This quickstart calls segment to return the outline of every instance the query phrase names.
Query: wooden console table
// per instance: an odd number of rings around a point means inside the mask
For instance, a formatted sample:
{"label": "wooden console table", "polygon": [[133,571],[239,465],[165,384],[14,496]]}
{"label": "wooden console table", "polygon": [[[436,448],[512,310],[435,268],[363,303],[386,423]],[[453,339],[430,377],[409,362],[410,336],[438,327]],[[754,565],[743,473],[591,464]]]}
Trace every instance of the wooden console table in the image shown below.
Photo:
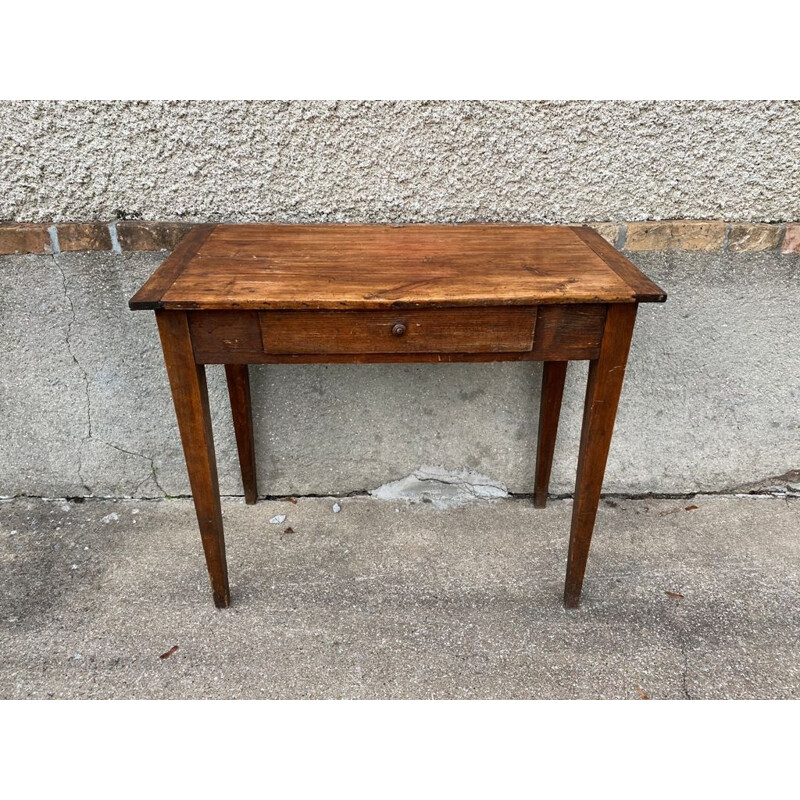
{"label": "wooden console table", "polygon": [[544,363],[533,505],[542,508],[546,501],[567,364],[571,360],[590,360],[573,508],[564,598],[567,609],[578,605],[638,303],[664,301],[667,295],[594,231],[585,227],[508,225],[404,226],[308,225],[203,225],[193,228],[130,301],[130,308],[155,311],[216,607],[228,607],[230,599],[218,483],[204,365],[225,364],[246,503],[256,503],[257,490],[248,365],[252,363],[355,363],[538,360]]}

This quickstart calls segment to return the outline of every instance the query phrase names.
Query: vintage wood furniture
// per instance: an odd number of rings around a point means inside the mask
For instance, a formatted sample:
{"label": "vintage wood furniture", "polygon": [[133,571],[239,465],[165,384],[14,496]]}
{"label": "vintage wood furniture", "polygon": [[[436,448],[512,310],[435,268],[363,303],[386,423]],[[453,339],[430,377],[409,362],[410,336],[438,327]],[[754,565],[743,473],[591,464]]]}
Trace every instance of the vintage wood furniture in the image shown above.
{"label": "vintage wood furniture", "polygon": [[538,360],[544,364],[533,505],[545,507],[567,363],[578,358],[590,360],[569,544],[564,602],[569,609],[578,605],[638,303],[665,301],[666,294],[590,228],[521,225],[391,226],[321,225],[203,225],[193,228],[130,301],[130,308],[155,310],[216,607],[228,607],[230,599],[215,458],[205,376],[205,364],[225,364],[246,502],[255,503],[257,492],[248,368],[251,363],[338,363]]}

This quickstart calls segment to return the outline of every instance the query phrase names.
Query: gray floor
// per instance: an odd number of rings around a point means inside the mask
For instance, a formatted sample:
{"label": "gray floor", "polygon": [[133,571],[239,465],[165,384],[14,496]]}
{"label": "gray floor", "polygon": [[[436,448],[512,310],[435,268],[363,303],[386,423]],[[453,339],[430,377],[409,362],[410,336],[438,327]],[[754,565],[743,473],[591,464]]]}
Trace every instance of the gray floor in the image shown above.
{"label": "gray floor", "polygon": [[[0,697],[9,698],[792,698],[800,695],[800,499],[699,497],[692,500],[603,500],[580,610],[567,613],[560,604],[571,501],[553,501],[545,511],[534,511],[529,500],[507,499],[440,511],[428,504],[406,505],[365,498],[344,498],[337,514],[332,499],[263,502],[247,508],[239,498],[224,501],[233,606],[224,612],[213,609],[190,501],[73,501],[20,499],[0,503]],[[167,659],[158,657],[176,644],[179,648]],[[281,513],[287,520],[272,525],[270,518]]]}

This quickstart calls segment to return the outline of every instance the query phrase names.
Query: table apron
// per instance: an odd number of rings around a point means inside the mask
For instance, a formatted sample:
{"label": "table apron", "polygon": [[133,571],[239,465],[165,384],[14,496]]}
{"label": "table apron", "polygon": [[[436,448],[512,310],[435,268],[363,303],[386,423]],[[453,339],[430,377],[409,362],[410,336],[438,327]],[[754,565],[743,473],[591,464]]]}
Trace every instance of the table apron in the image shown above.
{"label": "table apron", "polygon": [[[454,308],[384,311],[185,311],[188,320],[196,362],[201,364],[451,362],[529,360],[538,361],[595,359],[599,355],[607,309],[607,304],[566,304],[526,307]],[[404,330],[392,333],[395,325],[402,325]]]}

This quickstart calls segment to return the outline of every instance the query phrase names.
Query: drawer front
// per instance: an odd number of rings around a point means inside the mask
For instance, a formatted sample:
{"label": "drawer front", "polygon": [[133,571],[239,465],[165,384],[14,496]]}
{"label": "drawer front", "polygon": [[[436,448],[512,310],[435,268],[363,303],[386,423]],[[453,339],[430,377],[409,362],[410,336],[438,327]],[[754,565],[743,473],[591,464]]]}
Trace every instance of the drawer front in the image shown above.
{"label": "drawer front", "polygon": [[390,311],[260,311],[260,326],[264,352],[278,354],[441,353],[525,352],[532,350],[537,308],[507,308],[471,308],[424,309],[394,312]]}

